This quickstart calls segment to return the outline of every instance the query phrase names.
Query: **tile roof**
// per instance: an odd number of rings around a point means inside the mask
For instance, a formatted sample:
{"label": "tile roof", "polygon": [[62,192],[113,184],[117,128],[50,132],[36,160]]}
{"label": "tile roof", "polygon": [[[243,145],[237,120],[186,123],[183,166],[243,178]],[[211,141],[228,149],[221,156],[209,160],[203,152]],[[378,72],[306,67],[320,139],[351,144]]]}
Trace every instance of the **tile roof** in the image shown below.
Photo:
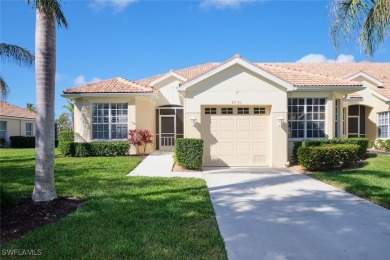
{"label": "tile roof", "polygon": [[0,100],[0,116],[13,117],[24,118],[35,119],[36,117],[36,113],[19,107]]}
{"label": "tile roof", "polygon": [[[379,87],[372,90],[390,99],[390,63],[371,63],[367,62],[359,63],[269,63],[254,63],[244,60],[259,68],[295,86],[303,87],[316,86],[325,88],[329,86],[359,86],[361,83],[349,80],[347,78],[362,71],[368,75],[383,83],[383,87]],[[112,79],[95,83],[91,83],[83,86],[65,90],[63,93],[141,93],[152,92],[151,82],[165,75],[165,73],[142,79],[133,82],[125,79],[119,78]],[[225,63],[217,62],[212,62],[173,71],[175,73],[187,79],[188,82],[212,70]]]}
{"label": "tile roof", "polygon": [[62,92],[65,94],[70,94],[93,93],[153,93],[153,88],[133,82],[123,78],[116,78],[105,80],[93,83],[89,83],[85,85],[73,88],[66,89]]}

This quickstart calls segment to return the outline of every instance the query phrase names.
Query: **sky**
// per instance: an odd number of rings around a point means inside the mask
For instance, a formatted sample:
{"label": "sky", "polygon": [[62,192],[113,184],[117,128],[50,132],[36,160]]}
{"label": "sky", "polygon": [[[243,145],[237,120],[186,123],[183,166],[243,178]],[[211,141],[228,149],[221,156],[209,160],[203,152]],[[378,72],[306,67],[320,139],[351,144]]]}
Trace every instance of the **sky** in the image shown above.
{"label": "sky", "polygon": [[[65,111],[61,106],[66,105],[66,100],[60,96],[64,89],[114,77],[121,77],[134,80],[204,63],[225,61],[238,53],[245,59],[255,62],[354,62],[367,61],[354,40],[346,41],[336,53],[329,34],[330,18],[329,13],[330,1],[313,0],[309,1],[245,0],[156,1],[128,0],[94,0],[86,1],[63,0],[61,4],[69,25],[69,29],[57,28],[57,59],[55,109],[56,118]],[[27,4],[27,0],[0,0],[0,41],[11,44],[16,44],[34,52],[35,10]],[[28,103],[35,103],[35,82],[34,67],[20,67],[8,61],[1,61],[1,74],[11,89],[7,102],[23,107]],[[369,61],[378,62],[390,62],[390,40],[388,39]]]}

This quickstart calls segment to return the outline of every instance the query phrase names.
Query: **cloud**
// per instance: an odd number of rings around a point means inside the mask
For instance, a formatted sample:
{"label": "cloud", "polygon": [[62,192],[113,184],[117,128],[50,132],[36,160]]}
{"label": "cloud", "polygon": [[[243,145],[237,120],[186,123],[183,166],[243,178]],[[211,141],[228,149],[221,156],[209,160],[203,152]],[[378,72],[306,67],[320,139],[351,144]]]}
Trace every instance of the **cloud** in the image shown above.
{"label": "cloud", "polygon": [[340,63],[355,62],[354,57],[355,56],[351,55],[341,54],[337,56],[336,60],[334,59],[329,59],[324,56],[325,55],[319,54],[309,54],[296,61],[298,63],[318,63],[335,62]]}
{"label": "cloud", "polygon": [[200,4],[200,7],[204,9],[208,9],[213,8],[220,10],[229,9],[235,9],[240,8],[242,4],[250,3],[255,1],[257,0],[202,0]]}
{"label": "cloud", "polygon": [[74,84],[77,85],[84,85],[90,83],[101,81],[101,79],[97,77],[95,77],[88,81],[89,80],[86,80],[85,76],[81,75],[77,76],[74,80]]}
{"label": "cloud", "polygon": [[137,0],[93,0],[89,7],[91,7],[96,10],[100,10],[104,8],[110,8],[114,9],[115,12],[119,12],[122,11],[131,4],[135,2],[137,2]]}

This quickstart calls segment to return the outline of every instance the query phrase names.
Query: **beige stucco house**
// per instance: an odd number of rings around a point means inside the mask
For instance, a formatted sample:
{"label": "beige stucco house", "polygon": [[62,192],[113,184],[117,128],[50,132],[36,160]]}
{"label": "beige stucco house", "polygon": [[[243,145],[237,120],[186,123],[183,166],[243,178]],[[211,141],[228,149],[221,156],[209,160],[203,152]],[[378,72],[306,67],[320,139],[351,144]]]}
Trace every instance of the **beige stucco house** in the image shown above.
{"label": "beige stucco house", "polygon": [[5,139],[5,145],[8,146],[10,145],[10,141],[9,136],[35,136],[35,129],[36,113],[30,111],[16,106],[0,100],[0,139]]}
{"label": "beige stucco house", "polygon": [[172,150],[176,138],[187,137],[204,138],[204,166],[260,166],[283,167],[289,159],[294,141],[313,138],[356,137],[366,137],[372,140],[379,138],[389,138],[390,76],[390,63],[257,63],[248,61],[237,55],[224,62],[209,63],[165,73],[137,81],[130,81],[120,77],[65,90],[62,96],[75,101],[75,139],[79,142],[126,140],[128,129],[149,129],[155,135],[155,143],[151,150]]}

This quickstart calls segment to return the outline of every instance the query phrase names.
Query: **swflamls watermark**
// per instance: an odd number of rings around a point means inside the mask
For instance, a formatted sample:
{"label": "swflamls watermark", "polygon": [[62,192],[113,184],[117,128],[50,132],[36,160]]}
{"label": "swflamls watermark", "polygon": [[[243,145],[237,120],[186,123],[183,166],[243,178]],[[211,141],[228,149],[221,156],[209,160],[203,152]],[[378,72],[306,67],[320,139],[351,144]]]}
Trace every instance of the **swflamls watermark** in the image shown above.
{"label": "swflamls watermark", "polygon": [[40,249],[2,249],[1,251],[1,255],[4,256],[41,256],[42,254],[42,250]]}

